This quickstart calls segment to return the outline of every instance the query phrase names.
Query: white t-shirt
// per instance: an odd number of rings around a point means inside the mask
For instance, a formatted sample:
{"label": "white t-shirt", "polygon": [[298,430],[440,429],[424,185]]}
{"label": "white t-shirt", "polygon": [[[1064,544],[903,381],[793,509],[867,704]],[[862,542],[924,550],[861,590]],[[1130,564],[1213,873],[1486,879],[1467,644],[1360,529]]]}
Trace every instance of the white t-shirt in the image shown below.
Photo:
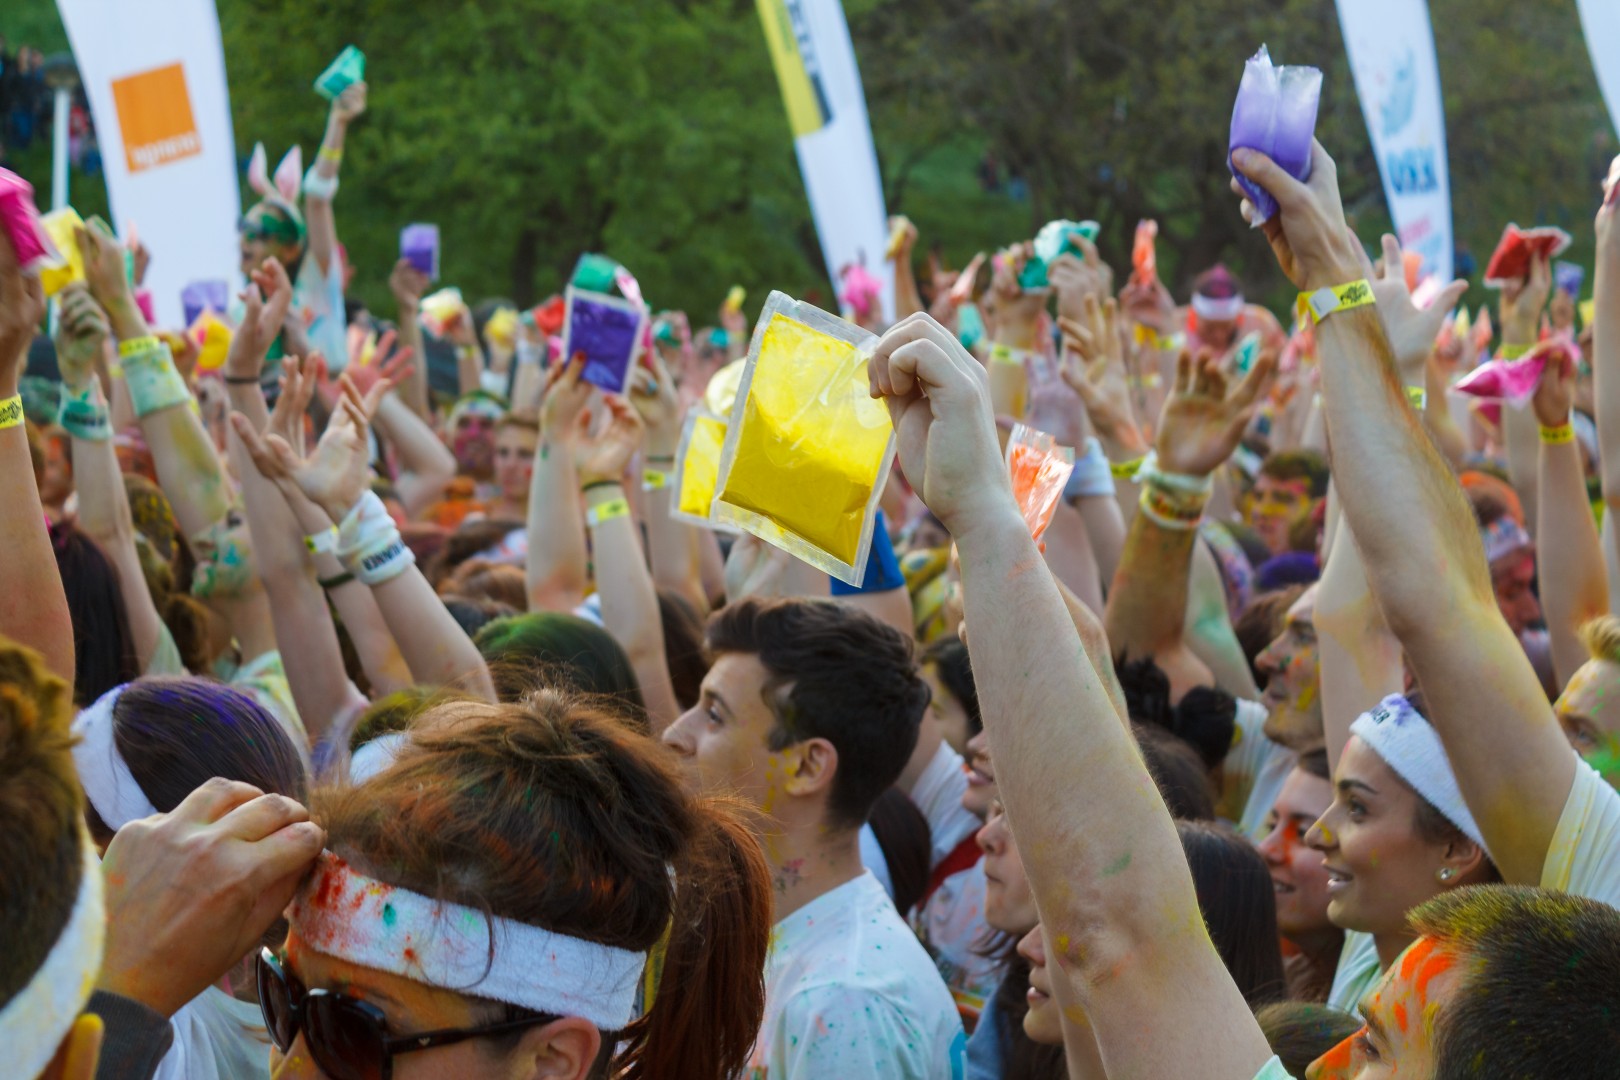
{"label": "white t-shirt", "polygon": [[1620,906],[1620,793],[1606,783],[1598,772],[1583,761],[1577,761],[1575,780],[1546,856],[1540,886],[1596,900],[1614,906]]}
{"label": "white t-shirt", "polygon": [[875,878],[867,873],[817,898],[775,925],[765,975],[767,992],[765,1018],[749,1062],[748,1080],[903,1078],[957,1080],[964,1075],[965,1036],[953,1002],[928,955],[898,914]]}
{"label": "white t-shirt", "polygon": [[170,1020],[175,1040],[155,1071],[154,1080],[258,1080],[269,1077],[270,1040],[264,1026],[259,1003],[239,1001],[212,985],[180,1009]]}
{"label": "white t-shirt", "polygon": [[341,260],[335,250],[331,257],[330,273],[323,275],[313,254],[306,251],[294,284],[292,311],[295,317],[301,317],[311,347],[320,350],[325,354],[330,371],[334,376],[342,371],[348,363],[347,323],[343,292]]}
{"label": "white t-shirt", "polygon": [[1239,832],[1256,843],[1263,838],[1265,822],[1286,779],[1298,760],[1296,753],[1270,740],[1262,730],[1269,711],[1259,702],[1239,699],[1236,704],[1234,743],[1224,762],[1225,791],[1223,801],[1228,811],[1238,815],[1236,822]]}
{"label": "white t-shirt", "polygon": [[1359,1015],[1359,1001],[1376,984],[1382,973],[1381,963],[1372,934],[1358,931],[1347,931],[1326,1005],[1354,1015]]}
{"label": "white t-shirt", "polygon": [[1253,1080],[1292,1080],[1291,1076],[1286,1070],[1279,1057],[1273,1056],[1256,1074]]}

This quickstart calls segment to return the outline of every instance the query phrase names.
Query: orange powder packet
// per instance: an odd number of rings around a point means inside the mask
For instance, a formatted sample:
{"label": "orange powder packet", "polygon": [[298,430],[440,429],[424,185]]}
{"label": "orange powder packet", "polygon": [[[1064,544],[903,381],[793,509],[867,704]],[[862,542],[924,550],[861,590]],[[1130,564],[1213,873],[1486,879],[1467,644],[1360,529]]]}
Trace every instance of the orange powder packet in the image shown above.
{"label": "orange powder packet", "polygon": [[1072,448],[1057,446],[1052,436],[1021,424],[1016,424],[1007,445],[1006,458],[1015,497],[1034,538],[1038,540],[1049,525],[1073,469],[1074,453]]}
{"label": "orange powder packet", "polygon": [[893,459],[895,438],[886,405],[870,397],[867,367],[875,335],[812,306],[773,291],[759,318],[731,414],[710,519],[739,527],[857,588],[862,584],[879,500]]}

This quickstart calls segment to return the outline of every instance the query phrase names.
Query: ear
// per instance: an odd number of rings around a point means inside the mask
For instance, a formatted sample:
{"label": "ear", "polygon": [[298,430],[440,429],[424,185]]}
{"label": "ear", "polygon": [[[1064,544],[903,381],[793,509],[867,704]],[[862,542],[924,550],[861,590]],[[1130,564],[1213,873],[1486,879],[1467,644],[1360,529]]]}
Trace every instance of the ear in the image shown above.
{"label": "ear", "polygon": [[274,191],[269,182],[266,151],[262,142],[255,144],[247,170],[247,177],[250,188],[261,196],[270,196]]}
{"label": "ear", "polygon": [[783,752],[783,763],[786,780],[784,787],[788,794],[800,797],[814,796],[830,791],[838,766],[838,752],[829,740],[822,738],[811,738],[795,744]]}
{"label": "ear", "polygon": [[303,175],[301,148],[295,144],[288,151],[279,164],[274,175],[275,186],[281,197],[290,205],[297,206]]}
{"label": "ear", "polygon": [[1482,884],[1490,864],[1484,849],[1470,839],[1459,834],[1446,847],[1441,866],[1453,870],[1449,878],[1439,883],[1443,889],[1469,884]]}
{"label": "ear", "polygon": [[601,1032],[589,1021],[576,1017],[567,1017],[528,1031],[519,1044],[516,1059],[523,1067],[515,1073],[529,1080],[586,1080],[591,1074],[602,1046]]}
{"label": "ear", "polygon": [[104,1031],[103,1022],[99,1016],[86,1013],[79,1016],[62,1040],[56,1054],[40,1075],[39,1080],[94,1080]]}

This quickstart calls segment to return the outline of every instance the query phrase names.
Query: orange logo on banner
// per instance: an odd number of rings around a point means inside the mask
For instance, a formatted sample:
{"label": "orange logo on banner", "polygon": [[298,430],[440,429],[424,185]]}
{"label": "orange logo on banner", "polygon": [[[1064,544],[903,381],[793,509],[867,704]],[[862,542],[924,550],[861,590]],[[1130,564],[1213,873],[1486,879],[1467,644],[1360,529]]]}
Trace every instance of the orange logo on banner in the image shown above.
{"label": "orange logo on banner", "polygon": [[182,64],[175,63],[112,81],[111,87],[123,140],[127,167],[132,174],[201,153],[202,148],[186,86]]}

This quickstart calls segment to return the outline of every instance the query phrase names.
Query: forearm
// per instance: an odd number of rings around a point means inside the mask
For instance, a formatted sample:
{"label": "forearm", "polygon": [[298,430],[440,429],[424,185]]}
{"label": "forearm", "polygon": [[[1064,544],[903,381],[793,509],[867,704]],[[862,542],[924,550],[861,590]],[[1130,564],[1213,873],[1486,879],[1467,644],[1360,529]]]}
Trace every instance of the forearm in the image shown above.
{"label": "forearm", "polygon": [[925,309],[919,290],[911,259],[911,249],[909,245],[898,252],[894,262],[895,300],[895,320],[898,321]]}
{"label": "forearm", "polygon": [[1592,366],[1595,385],[1595,409],[1600,448],[1602,484],[1605,500],[1611,507],[1620,502],[1620,256],[1609,254],[1600,249],[1596,262],[1594,281],[1595,315]]}
{"label": "forearm", "polygon": [[414,413],[426,423],[431,415],[428,384],[428,363],[419,318],[419,309],[415,300],[399,303],[398,312],[397,340],[401,350],[410,349],[414,358],[409,374],[402,379],[395,392]]}
{"label": "forearm", "polygon": [[1057,579],[1090,608],[1100,610],[1103,606],[1103,593],[1098,560],[1084,522],[1074,508],[1060,501],[1042,538],[1043,556]]}
{"label": "forearm", "polygon": [[482,389],[482,376],[484,367],[482,354],[475,345],[457,346],[458,394],[464,396]]}
{"label": "forearm", "polygon": [[[6,510],[0,517],[0,574],[5,584],[0,590],[0,635],[40,652],[50,670],[72,684],[76,672],[73,627],[33,473],[25,426],[18,424],[0,431],[0,503]],[[18,392],[15,374],[0,377],[0,399],[10,398]]]}
{"label": "forearm", "polygon": [[487,666],[477,649],[420,572],[413,566],[397,576],[371,589],[381,616],[398,644],[399,651],[417,684],[454,686],[484,701],[496,701],[495,691]]}
{"label": "forearm", "polygon": [[124,601],[131,637],[140,669],[147,669],[161,639],[162,622],[146,583],[135,544],[131,512],[116,454],[110,440],[71,438],[75,485],[78,496],[78,526],[95,541],[117,569],[120,593]]}
{"label": "forearm", "polygon": [[1196,530],[1174,530],[1163,527],[1145,514],[1138,513],[1132,522],[1108,595],[1104,624],[1113,647],[1127,658],[1153,657],[1180,643],[1184,633],[1192,553],[1197,534]]}
{"label": "forearm", "polygon": [[[1538,506],[1539,451],[1538,424],[1531,409],[1505,406],[1501,409],[1503,433],[1509,476],[1522,505],[1528,507]],[[1534,539],[1541,539],[1537,516],[1526,514],[1526,523]]]}
{"label": "forearm", "polygon": [[624,499],[623,489],[614,485],[594,488],[586,497],[591,515],[604,515],[591,526],[592,547],[598,572],[596,576],[603,625],[624,648],[636,674],[654,733],[659,733],[679,716],[666,659],[664,638],[656,591],[641,548],[636,520],[628,513],[611,514]]}
{"label": "forearm", "polygon": [[[318,268],[324,275],[335,271],[333,264],[337,242],[332,200],[306,193],[304,199],[309,255],[315,259]],[[329,115],[326,132],[314,169],[316,178],[324,181],[333,180],[338,176],[346,135],[347,124],[335,111]]]}
{"label": "forearm", "polygon": [[572,612],[584,599],[588,583],[586,544],[578,481],[571,445],[543,430],[534,461],[528,512],[529,553],[526,570],[530,610]]}
{"label": "forearm", "polygon": [[[696,528],[670,516],[671,488],[666,485],[645,493],[643,503],[646,516],[645,525],[649,549],[649,560],[655,586],[672,591],[693,605],[693,609],[701,618],[708,610],[707,598],[703,594],[700,578]],[[660,470],[672,468],[671,463],[649,463],[649,469]]]}
{"label": "forearm", "polygon": [[1537,565],[1542,600],[1551,641],[1551,652],[1558,686],[1562,688],[1588,657],[1576,631],[1583,622],[1606,612],[1608,584],[1597,527],[1587,497],[1578,442],[1572,441],[1555,444],[1541,443],[1539,452]]}
{"label": "forearm", "polygon": [[1185,641],[1190,650],[1209,667],[1217,686],[1240,699],[1259,700],[1260,692],[1254,681],[1253,674],[1232,626],[1220,571],[1213,554],[1205,543],[1196,543],[1192,555]]}
{"label": "forearm", "polygon": [[[1112,496],[1083,496],[1075,501],[1075,506],[1084,523],[1097,566],[1100,582],[1112,582],[1121,560],[1127,535],[1125,519],[1120,507],[1119,494]],[[1135,498],[1135,486],[1125,481],[1116,479],[1116,493],[1123,488],[1129,489],[1131,498]]]}
{"label": "forearm", "polygon": [[1386,626],[1368,584],[1358,545],[1347,524],[1341,520],[1329,553],[1318,590],[1313,619],[1318,637],[1319,676],[1325,744],[1331,768],[1336,768],[1355,718],[1390,694],[1403,691],[1404,670],[1400,646]]}
{"label": "forearm", "polygon": [[397,392],[384,396],[374,419],[377,430],[388,442],[394,451],[400,472],[396,484],[408,515],[414,515],[438,498],[455,475],[457,467],[454,456],[428,425]]}

